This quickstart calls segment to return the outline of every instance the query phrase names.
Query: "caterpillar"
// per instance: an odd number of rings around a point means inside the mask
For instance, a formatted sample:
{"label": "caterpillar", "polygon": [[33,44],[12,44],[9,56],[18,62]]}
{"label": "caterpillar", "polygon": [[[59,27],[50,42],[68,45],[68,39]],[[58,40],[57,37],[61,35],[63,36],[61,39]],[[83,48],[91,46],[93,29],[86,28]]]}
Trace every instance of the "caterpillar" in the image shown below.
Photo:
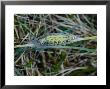
{"label": "caterpillar", "polygon": [[41,39],[39,39],[40,43],[43,45],[47,45],[54,46],[61,45],[62,46],[72,43],[74,39],[77,39],[77,36],[70,34],[66,34],[56,33],[52,33],[54,34],[49,34],[49,35]]}

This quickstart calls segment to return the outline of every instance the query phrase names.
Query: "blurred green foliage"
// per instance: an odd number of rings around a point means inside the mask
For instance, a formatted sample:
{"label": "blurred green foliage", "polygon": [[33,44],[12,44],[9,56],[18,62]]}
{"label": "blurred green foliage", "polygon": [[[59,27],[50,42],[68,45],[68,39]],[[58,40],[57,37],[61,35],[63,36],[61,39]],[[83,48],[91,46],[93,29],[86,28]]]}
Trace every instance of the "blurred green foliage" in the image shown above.
{"label": "blurred green foliage", "polygon": [[96,76],[97,74],[97,39],[83,40],[76,42],[72,43],[67,46],[62,47],[58,46],[53,47],[49,48],[41,48],[37,45],[34,47],[29,47],[24,45],[27,44],[31,44],[29,43],[38,44],[40,38],[43,38],[48,35],[52,33],[67,33],[79,36],[83,38],[88,37],[97,36],[97,15],[95,14],[15,14],[14,17],[14,47],[15,45],[14,52],[14,70],[15,76]]}

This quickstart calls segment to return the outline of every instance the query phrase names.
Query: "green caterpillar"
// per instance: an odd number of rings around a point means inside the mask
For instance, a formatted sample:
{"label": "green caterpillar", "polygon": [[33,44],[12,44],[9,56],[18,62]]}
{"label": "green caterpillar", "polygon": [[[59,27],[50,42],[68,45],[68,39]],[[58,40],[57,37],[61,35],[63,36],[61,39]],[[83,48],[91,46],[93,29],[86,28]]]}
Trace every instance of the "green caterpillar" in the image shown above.
{"label": "green caterpillar", "polygon": [[66,34],[56,33],[52,33],[54,34],[50,34],[44,38],[43,38],[39,40],[42,45],[48,45],[53,46],[62,45],[66,45],[72,43],[74,39],[78,39],[76,38],[78,37],[71,34]]}

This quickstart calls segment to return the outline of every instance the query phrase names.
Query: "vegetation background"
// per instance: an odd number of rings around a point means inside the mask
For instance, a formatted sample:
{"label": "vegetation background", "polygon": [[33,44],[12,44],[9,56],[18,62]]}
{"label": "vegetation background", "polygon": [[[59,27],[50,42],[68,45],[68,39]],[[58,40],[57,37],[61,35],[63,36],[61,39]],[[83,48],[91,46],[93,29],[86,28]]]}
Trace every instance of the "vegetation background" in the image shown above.
{"label": "vegetation background", "polygon": [[[97,15],[95,14],[15,14],[14,17],[14,72],[15,76],[96,76],[97,74],[97,39],[91,39],[87,40],[84,38],[88,37],[92,37],[97,36]],[[45,37],[46,34],[50,34],[52,33],[70,33],[74,35],[80,36],[84,40],[79,41],[69,44],[69,47],[63,46],[64,47],[54,46],[54,48],[39,48],[37,45],[37,40],[35,39]],[[30,46],[30,43],[35,45],[35,47]]]}

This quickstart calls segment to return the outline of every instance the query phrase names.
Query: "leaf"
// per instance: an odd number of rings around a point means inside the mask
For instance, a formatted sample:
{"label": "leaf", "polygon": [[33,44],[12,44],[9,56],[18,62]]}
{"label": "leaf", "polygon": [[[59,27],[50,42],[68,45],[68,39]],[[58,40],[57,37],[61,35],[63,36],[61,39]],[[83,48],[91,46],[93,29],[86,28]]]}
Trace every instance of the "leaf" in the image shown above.
{"label": "leaf", "polygon": [[98,70],[97,69],[93,67],[90,67],[90,66],[86,69],[82,69],[74,71],[67,75],[68,76],[82,76],[89,75],[89,74],[94,72]]}
{"label": "leaf", "polygon": [[61,51],[60,59],[63,60],[65,60],[67,55],[65,51]]}

